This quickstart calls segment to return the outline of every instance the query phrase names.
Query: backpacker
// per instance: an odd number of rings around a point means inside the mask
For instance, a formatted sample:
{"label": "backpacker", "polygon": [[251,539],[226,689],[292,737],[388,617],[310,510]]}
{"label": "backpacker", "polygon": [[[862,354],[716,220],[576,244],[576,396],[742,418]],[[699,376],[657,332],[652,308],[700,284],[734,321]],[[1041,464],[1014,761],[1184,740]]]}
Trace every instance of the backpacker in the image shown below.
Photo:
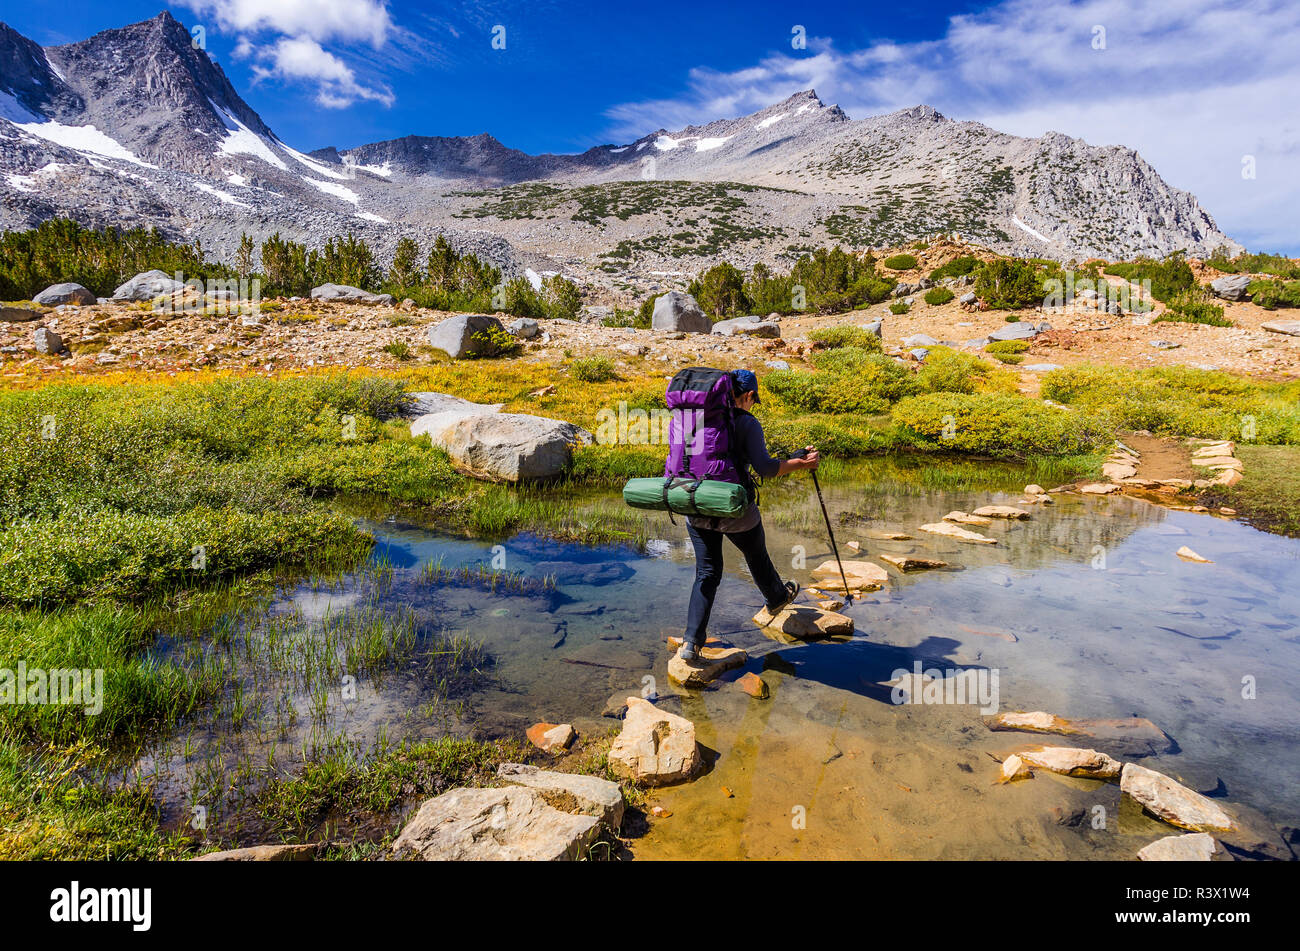
{"label": "backpacker", "polygon": [[736,411],[730,373],[709,368],[694,367],[679,371],[670,382],[666,394],[666,404],[670,414],[669,431],[669,451],[662,479],[633,479],[624,487],[624,500],[633,507],[666,510],[671,513],[732,519],[743,513],[756,495],[746,467],[737,464],[734,452],[734,415]]}

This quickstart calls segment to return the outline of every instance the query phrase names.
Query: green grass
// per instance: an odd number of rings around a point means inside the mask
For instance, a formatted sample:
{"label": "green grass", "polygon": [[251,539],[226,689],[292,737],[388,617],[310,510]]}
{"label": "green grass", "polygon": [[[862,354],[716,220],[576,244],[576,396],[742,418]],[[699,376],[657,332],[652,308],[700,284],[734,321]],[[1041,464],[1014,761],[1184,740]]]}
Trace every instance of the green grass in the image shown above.
{"label": "green grass", "polygon": [[1239,443],[1235,452],[1244,465],[1244,479],[1233,487],[1211,490],[1200,497],[1202,504],[1235,508],[1239,515],[1257,528],[1294,537],[1300,537],[1300,446],[1262,446]]}

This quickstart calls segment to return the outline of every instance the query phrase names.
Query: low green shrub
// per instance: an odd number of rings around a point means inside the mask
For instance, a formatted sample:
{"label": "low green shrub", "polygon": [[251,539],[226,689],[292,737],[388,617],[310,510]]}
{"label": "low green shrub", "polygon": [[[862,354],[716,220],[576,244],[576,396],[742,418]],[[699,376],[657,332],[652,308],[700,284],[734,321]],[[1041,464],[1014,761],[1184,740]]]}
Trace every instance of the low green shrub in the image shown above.
{"label": "low green shrub", "polygon": [[902,315],[908,313],[910,310],[910,305],[902,301],[891,302],[889,306],[890,312],[895,315]]}
{"label": "low green shrub", "polygon": [[1025,340],[1005,340],[1003,341],[993,341],[985,346],[985,352],[993,354],[1020,354],[1030,349],[1030,343]]}
{"label": "low green shrub", "polygon": [[1269,310],[1300,307],[1300,280],[1284,281],[1276,278],[1269,280],[1256,280],[1249,285],[1248,292],[1254,304]]}
{"label": "low green shrub", "polygon": [[1178,292],[1169,299],[1167,311],[1154,319],[1154,323],[1169,322],[1195,323],[1223,327],[1230,327],[1234,324],[1224,316],[1224,308],[1214,302],[1214,297],[1207,289],[1198,287]]}
{"label": "low green shrub", "polygon": [[849,347],[878,352],[881,350],[881,341],[874,333],[863,327],[851,325],[839,325],[814,330],[807,335],[811,341],[826,349]]}
{"label": "low green shrub", "polygon": [[884,259],[882,263],[886,267],[892,270],[902,271],[911,270],[917,266],[917,259],[913,254],[901,253]]}
{"label": "low green shrub", "polygon": [[936,281],[953,277],[961,277],[973,273],[980,265],[980,261],[973,256],[962,255],[931,271],[930,278]]}
{"label": "low green shrub", "polygon": [[571,363],[569,369],[572,377],[582,382],[593,383],[600,383],[619,379],[614,363],[608,356],[597,355],[578,359]]}
{"label": "low green shrub", "polygon": [[1031,454],[1052,455],[1070,455],[1093,451],[1110,439],[1109,432],[1089,417],[1024,397],[998,394],[929,393],[904,399],[893,408],[892,419],[921,444],[930,448],[974,453],[1005,458],[1022,458]]}
{"label": "low green shrub", "polygon": [[926,291],[924,298],[925,302],[932,306],[940,306],[950,302],[955,298],[955,294],[951,289],[944,287],[933,287]]}

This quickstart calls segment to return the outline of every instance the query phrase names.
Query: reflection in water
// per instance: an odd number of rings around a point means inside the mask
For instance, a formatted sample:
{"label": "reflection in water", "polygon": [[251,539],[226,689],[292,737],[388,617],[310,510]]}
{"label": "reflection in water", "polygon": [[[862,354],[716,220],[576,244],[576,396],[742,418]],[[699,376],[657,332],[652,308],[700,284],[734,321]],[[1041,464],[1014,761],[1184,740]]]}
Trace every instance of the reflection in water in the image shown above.
{"label": "reflection in water", "polygon": [[[612,693],[639,693],[650,676],[668,706],[696,722],[700,741],[717,755],[710,773],[697,782],[654,794],[674,813],[634,844],[639,857],[1126,857],[1167,829],[1121,801],[1117,786],[1045,775],[1013,786],[995,785],[997,755],[1036,742],[1030,735],[989,732],[974,706],[895,705],[885,681],[915,665],[997,671],[1001,710],[1045,710],[1068,718],[1148,717],[1175,739],[1173,749],[1142,761],[1203,791],[1218,788],[1231,802],[1252,805],[1279,826],[1300,817],[1300,761],[1292,745],[1300,702],[1288,686],[1300,671],[1300,543],[1208,516],[1168,511],[1137,500],[1060,495],[1052,506],[1028,506],[1034,517],[979,528],[999,544],[971,545],[914,531],[953,510],[1017,501],[1024,476],[1009,467],[988,467],[992,485],[931,488],[900,480],[888,463],[873,461],[823,487],[844,556],[878,560],[881,554],[910,554],[947,561],[952,569],[891,576],[891,584],[849,607],[857,635],[823,642],[786,644],[769,639],[748,620],[762,604],[737,553],[728,551],[729,575],[720,590],[710,634],[750,652],[748,666],[768,681],[773,698],[755,702],[729,684],[675,697],[666,676],[665,636],[681,633],[694,563],[683,527],[654,516],[646,549],[565,545],[527,535],[491,542],[461,540],[417,524],[372,523],[380,572],[362,572],[332,592],[300,590],[274,610],[297,610],[306,622],[367,605],[412,617],[417,639],[383,677],[358,676],[355,702],[326,701],[326,711],[268,739],[240,738],[259,758],[302,747],[312,735],[344,734],[358,745],[451,733],[519,736],[533,721],[570,722],[586,736],[617,726],[600,715]],[[810,483],[792,478],[763,492],[770,548],[777,565],[807,585],[810,569],[831,555]],[[491,565],[536,582],[496,588],[429,584],[424,566]],[[433,676],[427,654],[449,644],[473,645],[475,676],[450,684]],[[166,755],[180,774],[204,754],[174,747]],[[1214,562],[1186,564],[1172,554],[1185,543]],[[871,535],[905,531],[912,539],[880,542]],[[206,741],[229,749],[232,737],[215,733]],[[1259,699],[1242,697],[1251,677]],[[290,697],[305,712],[311,697]],[[843,549],[855,539],[862,554]]]}

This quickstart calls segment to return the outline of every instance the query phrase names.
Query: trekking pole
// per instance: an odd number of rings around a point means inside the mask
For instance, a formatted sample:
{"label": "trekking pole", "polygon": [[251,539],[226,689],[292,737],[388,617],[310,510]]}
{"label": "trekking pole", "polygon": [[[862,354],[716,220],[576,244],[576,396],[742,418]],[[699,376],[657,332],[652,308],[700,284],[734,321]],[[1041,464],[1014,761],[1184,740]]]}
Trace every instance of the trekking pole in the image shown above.
{"label": "trekking pole", "polygon": [[[822,494],[815,470],[809,470],[811,475],[827,529],[829,539],[836,562],[839,569],[846,596],[846,606],[854,600],[848,584],[839,554],[832,527]],[[800,449],[792,454],[792,458],[804,459],[807,455],[807,449]]]}

